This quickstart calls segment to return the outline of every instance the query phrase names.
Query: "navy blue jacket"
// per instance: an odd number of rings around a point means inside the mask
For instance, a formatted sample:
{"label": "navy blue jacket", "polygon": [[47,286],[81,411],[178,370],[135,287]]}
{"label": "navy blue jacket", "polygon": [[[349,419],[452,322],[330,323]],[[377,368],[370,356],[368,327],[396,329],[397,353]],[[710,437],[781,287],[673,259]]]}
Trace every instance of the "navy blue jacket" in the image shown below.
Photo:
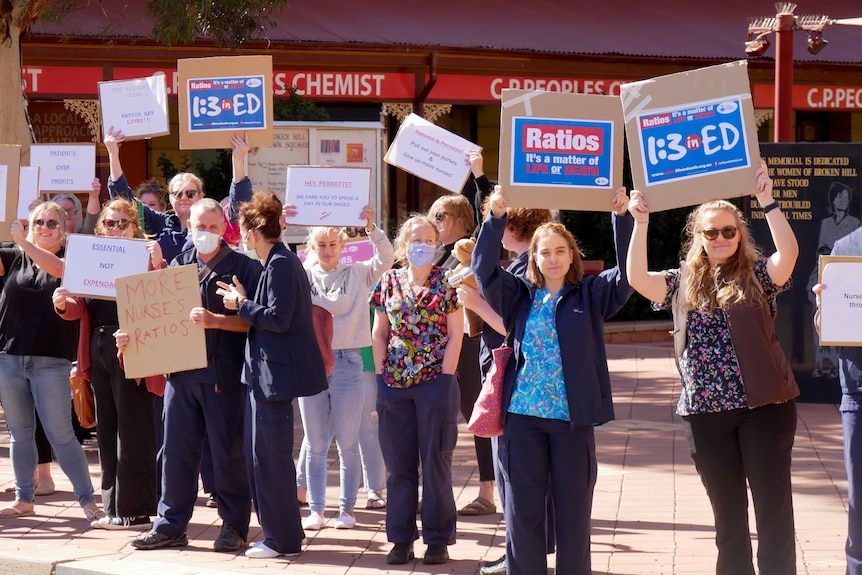
{"label": "navy blue jacket", "polygon": [[328,388],[323,357],[318,344],[313,324],[311,294],[306,273],[298,257],[279,242],[274,245],[265,263],[253,301],[245,302],[240,310],[240,316],[250,323],[242,380],[251,386],[256,401],[277,401],[314,395]]}
{"label": "navy blue jacket", "polygon": [[[604,322],[624,305],[633,291],[625,275],[625,261],[634,221],[628,214],[620,217],[613,215],[614,238],[618,265],[595,276],[585,276],[579,284],[564,284],[556,308],[556,327],[561,350],[562,365],[572,426],[601,424],[614,419],[614,415],[604,338]],[[503,395],[504,424],[514,388],[516,375],[525,362],[521,349],[527,320],[537,289],[535,285],[504,270],[499,266],[497,258],[506,220],[489,215],[482,227],[473,256],[473,268],[481,292],[486,299],[504,319],[507,329],[511,329],[513,306],[517,311],[514,320],[514,353],[506,371]]]}
{"label": "navy blue jacket", "polygon": [[[246,333],[229,331],[220,329],[205,329],[208,368],[181,372],[169,375],[173,384],[180,383],[186,380],[210,381],[214,374],[217,389],[224,390],[240,386],[246,339]],[[224,315],[235,315],[237,311],[224,308],[222,296],[217,295],[217,280],[230,284],[234,275],[249,288],[249,297],[253,297],[255,288],[262,271],[260,264],[241,253],[231,249],[230,254],[217,263],[202,287],[202,304],[204,308],[213,313]],[[171,263],[171,267],[190,264],[197,264],[197,250],[193,248],[180,253]],[[222,239],[221,246],[227,246]]]}

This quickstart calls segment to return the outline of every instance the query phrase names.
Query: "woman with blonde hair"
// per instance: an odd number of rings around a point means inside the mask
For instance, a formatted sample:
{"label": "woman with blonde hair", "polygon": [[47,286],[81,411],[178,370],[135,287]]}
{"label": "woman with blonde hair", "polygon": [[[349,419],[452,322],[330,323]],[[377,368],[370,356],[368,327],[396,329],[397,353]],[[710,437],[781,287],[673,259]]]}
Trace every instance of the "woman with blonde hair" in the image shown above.
{"label": "woman with blonde hair", "polygon": [[636,221],[631,241],[628,265],[629,282],[658,309],[672,309],[674,319],[675,353],[682,381],[682,393],[676,410],[683,418],[689,450],[713,508],[718,554],[716,575],[753,574],[746,482],[750,488],[755,511],[758,546],[758,570],[761,575],[788,575],[796,572],[795,544],[790,469],[796,422],[795,397],[800,393],[775,331],[776,296],[791,287],[791,276],[799,251],[795,236],[772,195],[772,183],[763,164],[755,173],[755,194],[765,214],[776,250],[770,257],[760,256],[740,210],[724,199],[699,205],[689,216],[685,230],[687,237],[679,270],[648,271],[647,249],[648,203],[643,193],[632,191],[629,208]]}
{"label": "woman with blonde hair", "polygon": [[421,509],[422,533],[427,549],[423,560],[424,564],[443,564],[449,559],[447,547],[455,542],[456,511],[452,487],[451,462],[457,436],[458,386],[455,376],[463,335],[463,316],[455,291],[445,278],[444,269],[433,264],[439,233],[434,221],[424,216],[412,216],[401,226],[394,245],[396,258],[404,267],[388,270],[371,290],[370,302],[375,311],[372,342],[378,377],[378,405],[380,441],[385,463],[390,472],[387,484],[386,530],[388,540],[395,544],[387,555],[386,564],[405,564],[414,558],[413,543],[419,537],[416,520],[419,492],[419,464],[421,458],[423,504]]}
{"label": "woman with blonde hair", "polygon": [[[156,513],[158,482],[156,458],[156,430],[153,412],[156,396],[163,392],[164,377],[158,387],[155,377],[140,381],[128,380],[117,357],[113,333],[120,328],[116,301],[71,296],[65,287],[57,287],[53,295],[54,311],[66,321],[80,320],[79,345],[75,375],[89,381],[95,397],[100,465],[102,474],[102,500],[106,516],[91,523],[91,527],[110,530],[147,529],[151,525],[150,516]],[[139,226],[136,206],[124,199],[115,199],[105,205],[94,228],[97,236],[145,239]],[[165,265],[158,242],[150,241],[148,245],[152,269]]]}

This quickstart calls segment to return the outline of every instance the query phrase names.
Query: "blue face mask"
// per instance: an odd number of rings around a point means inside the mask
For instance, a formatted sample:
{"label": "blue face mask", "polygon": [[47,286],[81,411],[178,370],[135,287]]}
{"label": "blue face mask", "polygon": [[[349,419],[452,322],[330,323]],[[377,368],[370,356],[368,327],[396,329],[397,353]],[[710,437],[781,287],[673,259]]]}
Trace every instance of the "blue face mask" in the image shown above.
{"label": "blue face mask", "polygon": [[436,253],[436,247],[426,244],[411,244],[407,253],[407,259],[410,265],[419,268],[424,267],[432,263]]}

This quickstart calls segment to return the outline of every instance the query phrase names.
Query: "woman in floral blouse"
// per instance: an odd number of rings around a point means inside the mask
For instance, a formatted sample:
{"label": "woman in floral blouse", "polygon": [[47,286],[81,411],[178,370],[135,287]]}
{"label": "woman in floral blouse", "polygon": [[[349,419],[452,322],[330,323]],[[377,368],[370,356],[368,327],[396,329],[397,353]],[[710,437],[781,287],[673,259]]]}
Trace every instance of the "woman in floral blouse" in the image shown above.
{"label": "woman in floral blouse", "polygon": [[424,542],[428,545],[423,563],[438,564],[448,561],[447,545],[454,543],[456,519],[451,472],[452,454],[456,443],[459,390],[455,376],[463,335],[463,315],[454,289],[445,279],[443,269],[433,264],[439,233],[433,222],[425,216],[414,216],[403,223],[395,242],[396,260],[406,267],[387,271],[371,290],[370,303],[375,310],[372,343],[378,378],[378,406],[380,443],[386,465],[390,472],[387,484],[386,528],[388,540],[395,544],[387,557],[387,564],[405,564],[414,558],[413,543],[418,537],[415,511],[418,505],[419,461],[422,457],[423,503],[421,514]]}
{"label": "woman in floral blouse", "polygon": [[718,552],[717,575],[754,575],[748,520],[746,482],[750,485],[757,524],[759,574],[796,574],[795,546],[790,473],[796,418],[795,397],[800,393],[774,330],[777,294],[788,289],[798,250],[797,240],[772,195],[772,184],[764,165],[756,171],[756,194],[769,226],[776,251],[769,258],[759,255],[740,211],[733,204],[722,200],[702,204],[690,214],[686,228],[688,239],[680,269],[649,272],[647,266],[648,205],[642,192],[632,191],[629,209],[636,221],[629,252],[628,274],[631,285],[658,309],[674,309],[676,353],[683,389],[677,410],[682,417],[690,452],[709,496],[714,514]]}

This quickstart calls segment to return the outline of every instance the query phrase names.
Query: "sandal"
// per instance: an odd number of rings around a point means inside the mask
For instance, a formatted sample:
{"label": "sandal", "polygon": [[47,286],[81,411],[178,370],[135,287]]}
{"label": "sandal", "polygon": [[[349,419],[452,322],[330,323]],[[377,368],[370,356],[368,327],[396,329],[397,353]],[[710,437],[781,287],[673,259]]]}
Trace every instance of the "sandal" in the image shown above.
{"label": "sandal", "polygon": [[87,521],[92,522],[97,521],[105,517],[105,513],[97,507],[95,503],[91,503],[85,506],[82,506]]}
{"label": "sandal", "polygon": [[32,516],[35,514],[34,510],[32,506],[28,509],[21,509],[15,506],[22,504],[20,501],[15,501],[14,503],[1,509],[0,510],[0,518],[4,519],[9,518],[14,518]]}
{"label": "sandal", "polygon": [[378,492],[369,490],[367,496],[366,509],[382,509],[386,507],[386,501]]}
{"label": "sandal", "polygon": [[480,496],[475,499],[464,507],[458,511],[458,515],[465,516],[481,516],[496,513],[496,505],[492,502]]}

